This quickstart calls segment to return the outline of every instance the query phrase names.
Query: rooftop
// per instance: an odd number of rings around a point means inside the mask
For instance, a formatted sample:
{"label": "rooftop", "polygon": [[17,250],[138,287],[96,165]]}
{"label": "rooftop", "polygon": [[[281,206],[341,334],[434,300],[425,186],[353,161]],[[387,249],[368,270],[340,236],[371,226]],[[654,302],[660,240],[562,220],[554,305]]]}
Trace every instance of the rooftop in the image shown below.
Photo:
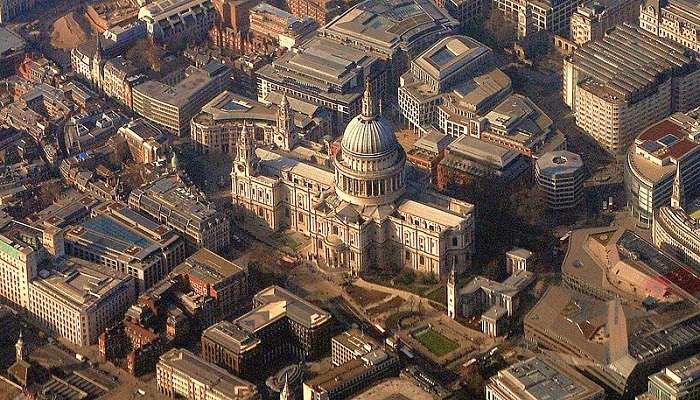
{"label": "rooftop", "polygon": [[25,47],[26,43],[22,37],[6,27],[0,27],[0,55],[3,55],[10,51],[14,51],[22,49]]}
{"label": "rooftop", "polygon": [[582,168],[584,164],[580,156],[577,154],[567,151],[562,150],[544,154],[536,161],[537,168],[541,173],[549,176],[574,173]]}
{"label": "rooftop", "polygon": [[236,399],[248,399],[256,398],[257,394],[257,390],[253,384],[249,382],[230,374],[222,368],[207,362],[186,349],[171,349],[160,357],[159,366],[170,368],[181,373],[191,380],[195,381],[222,396],[227,396],[219,398]]}
{"label": "rooftop", "polygon": [[395,356],[378,349],[366,354],[360,358],[355,359],[333,368],[305,382],[305,386],[308,386],[317,390],[322,390],[327,392],[331,392],[336,388],[342,386],[366,373],[368,369],[375,365],[389,361]]}
{"label": "rooftop", "polygon": [[439,41],[415,59],[413,62],[431,75],[434,79],[438,80],[442,79],[459,70],[470,63],[491,53],[491,49],[476,40],[466,36],[449,36]]}
{"label": "rooftop", "polygon": [[250,335],[250,334],[233,323],[228,321],[221,321],[211,326],[204,331],[202,336],[211,342],[215,343],[223,348],[236,354],[241,354],[249,350],[254,348],[260,344],[261,340]]}
{"label": "rooftop", "polygon": [[429,0],[366,0],[348,10],[329,23],[323,30],[332,36],[346,36],[358,41],[360,46],[379,46],[384,52],[393,51],[398,48],[411,52],[420,51],[426,35],[450,34],[459,24],[448,13]]}
{"label": "rooftop", "polygon": [[253,333],[275,321],[281,318],[287,317],[304,326],[310,328],[314,328],[322,325],[331,320],[331,314],[278,286],[271,286],[257,293],[254,298],[254,303],[260,305],[251,311],[235,320],[235,324],[248,332]]}
{"label": "rooftop", "polygon": [[213,285],[231,276],[241,273],[245,273],[246,269],[220,256],[205,248],[201,248],[179,265],[173,271],[174,274],[185,274],[193,276],[208,284]]}
{"label": "rooftop", "polygon": [[151,80],[136,86],[133,90],[150,99],[180,108],[184,107],[191,102],[196,100],[200,91],[209,85],[213,79],[217,79],[217,76],[225,69],[219,69],[211,71],[190,66],[186,71],[186,77],[180,81],[173,85]]}
{"label": "rooftop", "polygon": [[629,101],[635,96],[651,88],[668,77],[670,73],[675,73],[697,67],[695,57],[690,51],[670,40],[656,36],[632,25],[624,24],[617,27],[601,39],[589,42],[577,48],[571,58],[575,67],[590,76],[586,88],[611,101]]}
{"label": "rooftop", "polygon": [[492,377],[489,386],[497,390],[502,388],[520,398],[525,398],[533,400],[548,400],[552,399],[563,400],[589,399],[596,395],[600,396],[603,392],[602,388],[573,369],[556,363],[551,360],[538,356],[517,363],[499,372],[497,376]]}

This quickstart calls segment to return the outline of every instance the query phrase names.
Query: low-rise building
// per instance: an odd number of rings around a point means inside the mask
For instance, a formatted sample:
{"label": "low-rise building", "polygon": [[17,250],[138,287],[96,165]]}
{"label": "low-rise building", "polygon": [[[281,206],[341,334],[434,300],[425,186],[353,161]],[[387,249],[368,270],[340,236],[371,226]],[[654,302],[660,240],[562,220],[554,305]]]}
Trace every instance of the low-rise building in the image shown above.
{"label": "low-rise building", "polygon": [[108,203],[95,210],[95,216],[66,230],[65,243],[66,253],[73,256],[98,263],[136,277],[138,290],[142,292],[154,285],[185,259],[185,242],[171,229],[151,221],[124,205],[117,203]]}
{"label": "low-rise building", "polygon": [[635,23],[639,17],[641,0],[589,0],[579,5],[571,17],[571,38],[575,44],[581,45],[592,40],[599,40],[612,28],[623,23]]}
{"label": "low-rise building", "polygon": [[321,27],[331,21],[334,17],[338,15],[341,10],[341,2],[337,0],[287,0],[287,6],[293,14],[300,18],[307,17],[307,16],[315,20]]}
{"label": "low-rise building", "polygon": [[101,87],[105,94],[125,106],[131,109],[133,106],[133,96],[132,92],[134,87],[146,80],[146,76],[142,72],[141,68],[129,60],[120,55],[105,62],[103,67]]}
{"label": "low-rise building", "polygon": [[122,318],[124,313],[136,298],[135,278],[127,274],[79,259],[71,259],[54,262],[49,270],[41,269],[38,274],[38,278],[31,282],[29,301],[29,311],[35,319],[55,334],[79,346],[85,346],[96,344],[100,334]]}
{"label": "low-rise building", "polygon": [[163,133],[159,128],[142,119],[139,118],[131,121],[119,129],[118,133],[123,136],[127,143],[133,160],[138,163],[150,164],[159,161],[164,162],[171,150],[168,136]]}
{"label": "low-rise building", "polygon": [[202,400],[255,400],[261,398],[254,384],[229,374],[221,368],[207,362],[185,349],[172,349],[161,356],[156,368],[156,376],[159,393],[172,398],[176,397],[195,398]]}
{"label": "low-rise building", "polygon": [[253,40],[272,40],[282,47],[290,49],[315,31],[318,26],[316,22],[310,16],[298,17],[278,8],[265,3],[260,3],[251,9],[249,13],[250,17],[250,33],[254,36]]}
{"label": "low-rise building", "polygon": [[119,130],[121,126],[126,123],[126,117],[112,110],[104,112],[97,111],[86,113],[81,113],[72,116],[64,128],[64,141],[66,150],[69,155],[75,155],[94,147],[102,145]]}
{"label": "low-rise building", "polygon": [[[4,26],[0,28],[0,77],[3,78],[14,74],[16,68],[21,62],[25,55],[26,42],[21,36]],[[3,7],[4,3],[21,3],[36,0],[2,0],[0,3],[0,23],[4,24],[5,22],[3,15],[7,9]]]}
{"label": "low-rise building", "polygon": [[700,356],[695,355],[673,364],[654,374],[649,376],[648,383],[648,390],[643,394],[636,397],[635,400],[690,400],[697,397],[700,387],[700,376],[698,373],[700,369]]}
{"label": "low-rise building", "polygon": [[247,268],[229,261],[207,249],[202,248],[189,257],[180,265],[173,270],[172,275],[182,275],[196,294],[206,295],[215,299],[218,304],[219,310],[217,319],[227,319],[232,317],[243,308],[249,295],[250,285]]}
{"label": "low-rise building", "polygon": [[335,367],[324,373],[304,382],[303,389],[303,400],[310,400],[321,399],[334,400],[345,399],[362,390],[376,381],[395,375],[399,369],[399,361],[396,355],[377,349],[356,359]]}
{"label": "low-rise building", "polygon": [[164,221],[165,225],[177,231],[187,244],[188,255],[201,248],[206,248],[215,252],[221,252],[229,247],[230,241],[230,226],[228,218],[224,212],[217,210],[201,191],[183,176],[176,173],[162,176],[135,189],[130,193],[128,203],[131,208],[147,216],[155,221]]}
{"label": "low-rise building", "polygon": [[665,1],[652,0],[648,1],[643,1],[640,7],[639,22],[639,26],[643,29],[655,35],[669,39],[679,44],[696,52],[700,52],[700,13],[693,2],[682,0],[671,0]]}
{"label": "low-rise building", "polygon": [[549,399],[566,400],[602,400],[606,398],[604,390],[595,383],[578,372],[573,368],[541,356],[537,356],[517,363],[503,370],[499,371],[497,375],[492,377],[486,385],[486,400],[545,400]]}
{"label": "low-rise building", "polygon": [[365,334],[358,329],[350,329],[332,338],[331,344],[332,364],[338,366],[359,358],[379,348],[379,343],[370,336]]}
{"label": "low-rise building", "polygon": [[189,132],[191,120],[204,104],[229,87],[231,71],[229,67],[217,61],[213,60],[202,69],[191,66],[186,69],[184,78],[173,85],[155,81],[147,81],[133,88],[132,92],[134,112],[180,136]]}
{"label": "low-rise building", "polygon": [[214,23],[216,14],[212,0],[156,0],[144,6],[139,10],[138,19],[145,22],[148,35],[160,42],[172,42],[180,40],[188,40],[204,38]]}
{"label": "low-rise building", "polygon": [[[700,104],[700,70],[695,55],[682,46],[668,39],[656,36],[636,26],[625,24],[617,27],[601,39],[584,44],[564,60],[562,93],[565,103],[570,107],[576,118],[576,124],[585,132],[590,135],[604,148],[612,153],[623,153],[641,130],[669,116],[674,112],[685,112]],[[651,63],[658,66],[653,69],[648,68]]]}

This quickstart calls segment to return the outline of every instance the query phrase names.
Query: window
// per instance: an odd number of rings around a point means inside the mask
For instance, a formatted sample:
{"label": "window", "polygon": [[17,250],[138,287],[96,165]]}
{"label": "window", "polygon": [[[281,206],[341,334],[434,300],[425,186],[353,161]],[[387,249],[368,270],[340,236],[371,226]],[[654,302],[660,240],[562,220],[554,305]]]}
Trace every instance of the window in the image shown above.
{"label": "window", "polygon": [[458,239],[457,237],[453,237],[452,240],[452,246],[458,246]]}

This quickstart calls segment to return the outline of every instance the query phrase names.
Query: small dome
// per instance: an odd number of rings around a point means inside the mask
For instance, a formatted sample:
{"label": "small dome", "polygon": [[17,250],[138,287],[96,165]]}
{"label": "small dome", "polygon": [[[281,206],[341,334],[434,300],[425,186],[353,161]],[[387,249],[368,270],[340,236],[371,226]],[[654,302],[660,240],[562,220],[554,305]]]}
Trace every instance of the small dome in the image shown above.
{"label": "small dome", "polygon": [[341,142],[341,146],[344,153],[356,156],[383,156],[395,151],[399,145],[394,133],[393,125],[386,119],[382,117],[372,118],[366,118],[360,115],[352,119],[346,128]]}

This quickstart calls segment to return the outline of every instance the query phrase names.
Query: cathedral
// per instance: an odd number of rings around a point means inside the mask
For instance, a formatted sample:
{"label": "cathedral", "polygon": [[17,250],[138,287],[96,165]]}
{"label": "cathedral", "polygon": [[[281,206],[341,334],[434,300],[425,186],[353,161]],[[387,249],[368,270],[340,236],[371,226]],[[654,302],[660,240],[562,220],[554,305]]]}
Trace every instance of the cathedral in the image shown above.
{"label": "cathedral", "polygon": [[397,139],[391,123],[379,113],[369,84],[365,87],[362,112],[348,123],[337,150],[332,151],[332,169],[295,158],[290,151],[299,142],[290,107],[280,106],[273,146],[258,148],[252,133],[244,127],[236,140],[236,153],[231,174],[233,202],[274,231],[289,229],[303,234],[310,239],[309,256],[331,267],[344,269],[356,276],[370,268],[406,267],[441,278],[446,277],[454,264],[462,270],[469,268],[474,249],[474,208],[471,204],[438,194],[423,187],[415,188],[407,180],[406,154]]}

